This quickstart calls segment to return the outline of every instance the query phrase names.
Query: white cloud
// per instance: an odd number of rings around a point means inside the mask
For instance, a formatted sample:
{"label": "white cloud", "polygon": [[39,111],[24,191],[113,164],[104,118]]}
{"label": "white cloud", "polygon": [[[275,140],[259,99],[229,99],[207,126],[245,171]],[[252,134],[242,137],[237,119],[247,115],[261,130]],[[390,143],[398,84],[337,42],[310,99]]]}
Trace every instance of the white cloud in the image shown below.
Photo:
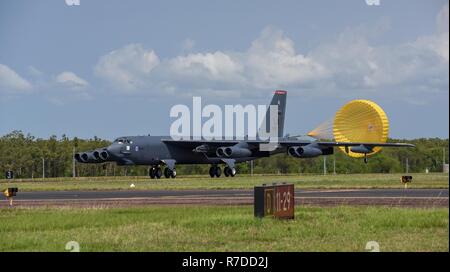
{"label": "white cloud", "polygon": [[239,61],[235,59],[231,56],[222,52],[218,51],[213,53],[207,53],[189,54],[186,56],[181,56],[168,60],[165,64],[171,76],[175,76],[175,78],[181,81],[185,79],[203,80],[208,81],[225,82],[238,81],[243,80],[239,77],[242,72],[243,68]]}
{"label": "white cloud", "polygon": [[244,62],[246,73],[245,77],[250,81],[252,86],[263,89],[271,88],[286,87],[304,84],[312,80],[318,80],[324,77],[327,73],[325,67],[310,57],[296,53],[293,41],[286,37],[281,30],[270,28],[266,28],[262,32],[260,37],[252,43],[251,47],[242,56],[242,61]]}
{"label": "white cloud", "polygon": [[0,92],[12,93],[23,92],[29,92],[33,88],[31,83],[26,80],[19,75],[13,70],[7,66],[3,64],[0,64]]}
{"label": "white cloud", "polygon": [[[371,39],[379,36],[390,29],[389,22],[383,19],[373,27],[361,26],[347,29],[338,35],[336,39],[322,43],[308,52],[302,53],[296,51],[294,42],[285,35],[281,30],[270,27],[263,30],[258,38],[254,40],[247,50],[240,52],[227,52],[223,51],[190,53],[161,60],[152,49],[145,49],[139,44],[131,44],[111,52],[100,58],[95,68],[96,74],[107,81],[115,90],[128,91],[138,91],[152,95],[159,94],[163,91],[170,95],[174,94],[181,95],[210,94],[216,96],[256,96],[271,89],[279,88],[307,92],[317,95],[324,95],[345,93],[353,96],[372,92],[390,97],[396,95],[400,97],[414,93],[424,95],[448,89],[449,36],[448,25],[448,4],[446,4],[436,17],[436,31],[432,35],[417,37],[417,39],[406,43],[385,46],[372,44]],[[193,41],[188,48],[195,46]]]}
{"label": "white cloud", "polygon": [[56,82],[57,83],[67,87],[71,89],[81,89],[86,88],[89,84],[87,81],[81,78],[74,73],[65,71],[56,76],[55,80]]}
{"label": "white cloud", "polygon": [[151,72],[160,62],[158,57],[153,50],[147,50],[140,44],[130,44],[122,48],[113,51],[101,57],[95,68],[96,75],[108,81],[114,87],[120,90],[129,91],[133,91],[138,89],[147,87],[145,83],[146,77],[150,75]]}

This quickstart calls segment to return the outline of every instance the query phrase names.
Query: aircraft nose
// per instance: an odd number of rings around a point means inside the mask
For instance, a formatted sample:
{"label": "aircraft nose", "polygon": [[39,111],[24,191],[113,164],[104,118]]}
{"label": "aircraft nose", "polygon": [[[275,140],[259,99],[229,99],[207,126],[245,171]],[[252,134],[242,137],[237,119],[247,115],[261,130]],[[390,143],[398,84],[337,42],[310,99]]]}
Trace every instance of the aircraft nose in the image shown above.
{"label": "aircraft nose", "polygon": [[110,155],[111,153],[111,155],[116,157],[120,155],[120,146],[116,144],[113,144],[109,146],[105,149],[107,150]]}

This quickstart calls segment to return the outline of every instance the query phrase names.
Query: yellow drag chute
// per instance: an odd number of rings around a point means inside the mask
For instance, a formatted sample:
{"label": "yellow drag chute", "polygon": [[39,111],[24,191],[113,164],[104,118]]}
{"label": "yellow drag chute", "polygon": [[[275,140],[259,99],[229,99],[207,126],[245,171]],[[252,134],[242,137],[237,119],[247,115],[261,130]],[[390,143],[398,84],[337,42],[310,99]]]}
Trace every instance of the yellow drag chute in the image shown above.
{"label": "yellow drag chute", "polygon": [[[349,142],[384,143],[387,141],[389,129],[389,122],[385,113],[381,107],[372,101],[366,100],[353,100],[343,106],[336,114],[333,123],[333,135],[336,142]],[[352,157],[358,158],[366,156],[365,154],[352,152],[349,147],[338,147],[345,153]],[[376,153],[381,150],[381,147],[374,147],[371,152],[366,155],[371,155]]]}

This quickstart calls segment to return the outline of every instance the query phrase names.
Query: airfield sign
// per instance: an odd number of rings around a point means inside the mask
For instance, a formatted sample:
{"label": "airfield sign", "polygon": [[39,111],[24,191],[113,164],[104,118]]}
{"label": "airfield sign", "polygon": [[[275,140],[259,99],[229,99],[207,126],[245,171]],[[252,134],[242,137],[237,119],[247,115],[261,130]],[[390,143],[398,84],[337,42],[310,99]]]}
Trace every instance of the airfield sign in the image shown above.
{"label": "airfield sign", "polygon": [[6,179],[12,179],[14,178],[14,174],[13,171],[9,170],[5,172],[5,175]]}
{"label": "airfield sign", "polygon": [[267,186],[268,185],[258,186],[254,187],[254,213],[255,217],[259,217],[272,216],[275,218],[292,219],[294,218],[295,195],[294,186],[293,184],[275,184]]}

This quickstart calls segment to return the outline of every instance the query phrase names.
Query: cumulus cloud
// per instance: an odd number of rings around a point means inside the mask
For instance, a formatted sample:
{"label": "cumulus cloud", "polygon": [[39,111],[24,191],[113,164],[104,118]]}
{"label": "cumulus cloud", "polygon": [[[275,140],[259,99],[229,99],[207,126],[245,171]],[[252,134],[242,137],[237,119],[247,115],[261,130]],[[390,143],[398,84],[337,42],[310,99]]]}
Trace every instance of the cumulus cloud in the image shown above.
{"label": "cumulus cloud", "polygon": [[85,80],[81,78],[74,73],[69,71],[62,72],[54,76],[50,76],[32,66],[27,66],[27,71],[32,81],[30,82],[20,76],[6,65],[0,64],[0,93],[4,93],[5,97],[13,95],[18,97],[32,93],[43,97],[54,104],[63,105],[70,101],[84,101],[92,99],[90,84]]}
{"label": "cumulus cloud", "polygon": [[27,80],[23,78],[13,70],[7,66],[3,64],[0,64],[0,92],[10,93],[14,93],[29,92],[33,88],[31,83],[27,81]]}
{"label": "cumulus cloud", "polygon": [[246,76],[253,86],[260,88],[274,88],[286,86],[301,85],[313,80],[318,80],[324,77],[327,73],[325,67],[312,58],[308,56],[300,54],[295,51],[295,47],[293,41],[284,35],[282,31],[270,27],[263,30],[259,38],[254,41],[246,53],[242,54],[243,61],[246,68]]}
{"label": "cumulus cloud", "polygon": [[140,44],[130,44],[122,48],[113,51],[101,57],[95,68],[96,75],[108,81],[113,86],[120,90],[131,91],[147,87],[145,83],[151,72],[160,62],[158,57],[153,50],[147,50]]}
{"label": "cumulus cloud", "polygon": [[56,83],[67,87],[71,89],[82,89],[86,88],[89,84],[87,81],[81,78],[74,73],[72,72],[65,71],[57,75],[55,79]]}
{"label": "cumulus cloud", "polygon": [[310,81],[316,78],[321,78],[325,73],[325,68],[313,60],[303,55],[296,53],[293,41],[286,37],[280,29],[266,28],[258,39],[254,41],[246,52],[224,52],[220,51],[201,53],[191,53],[160,61],[158,57],[153,50],[145,50],[141,44],[131,44],[111,52],[101,57],[95,68],[96,74],[107,81],[118,89],[129,91],[144,90],[148,92],[162,89],[171,93],[178,91],[192,94],[193,92],[198,94],[213,91],[217,94],[228,96],[225,92],[232,92],[244,88],[250,91],[299,84]]}
{"label": "cumulus cloud", "polygon": [[[187,53],[171,58],[160,60],[154,51],[139,44],[131,44],[113,51],[101,57],[95,68],[96,74],[117,90],[128,92],[132,91],[146,93],[153,95],[163,90],[168,94],[204,95],[209,93],[215,96],[256,96],[269,89],[284,88],[291,90],[307,90],[314,94],[344,93],[351,95],[375,91],[382,94],[384,90],[398,90],[399,97],[406,94],[440,91],[448,89],[449,36],[448,23],[448,4],[446,4],[436,16],[436,31],[431,35],[418,37],[412,41],[395,45],[385,46],[371,43],[371,36],[378,36],[389,30],[389,23],[384,20],[372,27],[362,26],[347,29],[338,35],[336,39],[322,43],[308,52],[298,52],[293,41],[279,29],[269,27],[263,30],[258,38],[252,42],[248,49],[240,52],[224,51]],[[384,91],[386,96],[396,95],[391,91]]]}

